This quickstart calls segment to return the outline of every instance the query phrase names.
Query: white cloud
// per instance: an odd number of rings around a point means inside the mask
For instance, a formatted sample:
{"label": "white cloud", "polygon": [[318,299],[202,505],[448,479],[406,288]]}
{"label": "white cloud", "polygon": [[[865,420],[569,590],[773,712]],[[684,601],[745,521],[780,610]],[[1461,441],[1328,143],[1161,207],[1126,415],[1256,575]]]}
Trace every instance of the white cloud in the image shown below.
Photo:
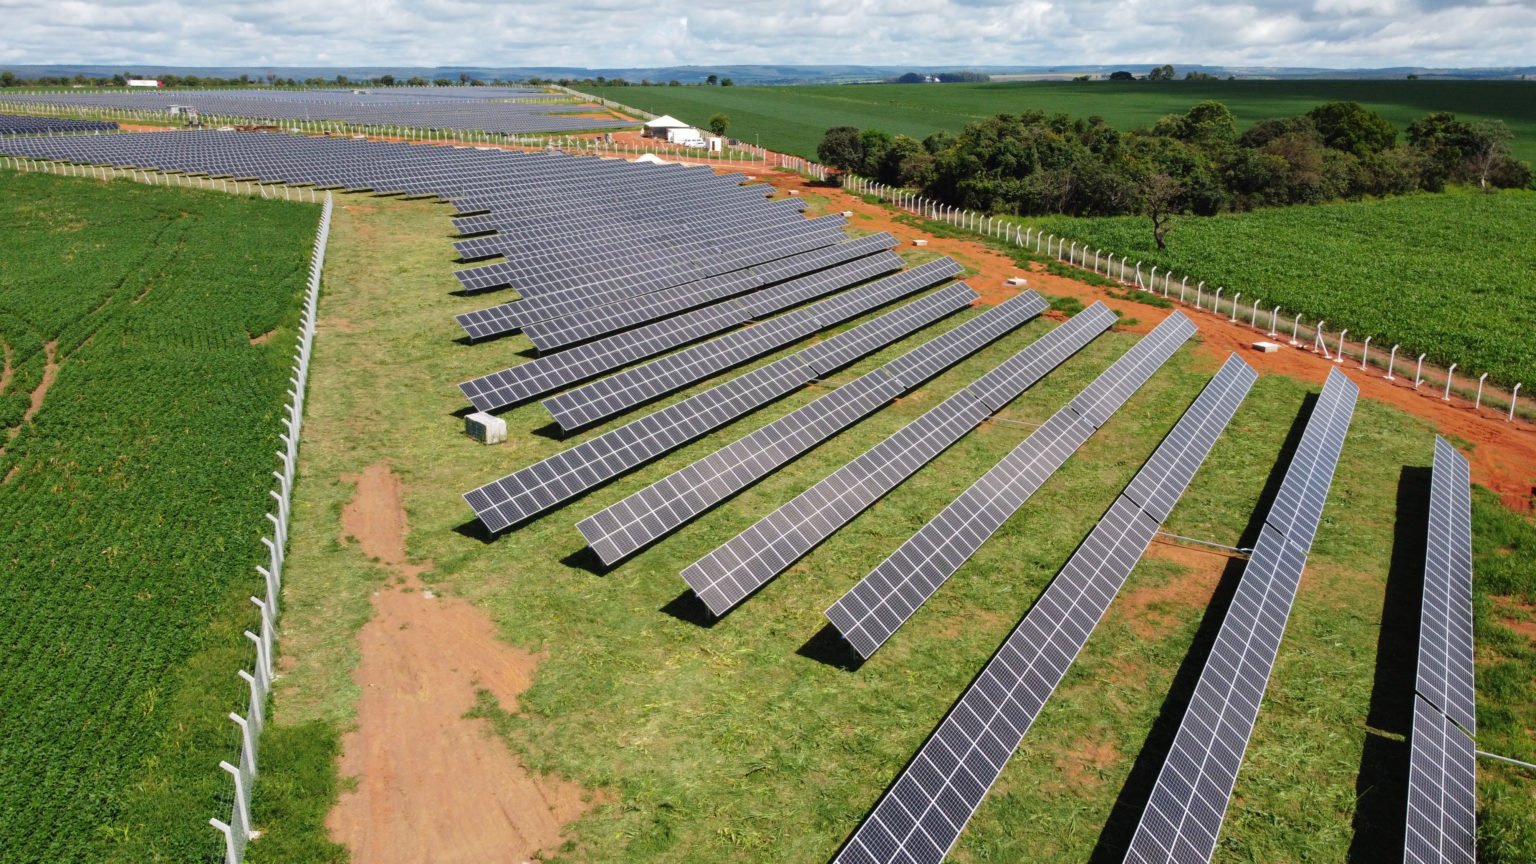
{"label": "white cloud", "polygon": [[814,0],[642,3],[631,0],[571,0],[508,4],[489,0],[296,0],[180,2],[173,0],[67,0],[51,5],[28,0],[0,0],[7,38],[0,45],[0,64],[81,63],[198,66],[548,66],[616,68],[687,64],[848,64],[932,66],[1192,63],[1241,66],[1491,66],[1531,64],[1530,44],[1536,37],[1536,5],[1526,0],[1252,0],[1246,2],[1125,0]]}

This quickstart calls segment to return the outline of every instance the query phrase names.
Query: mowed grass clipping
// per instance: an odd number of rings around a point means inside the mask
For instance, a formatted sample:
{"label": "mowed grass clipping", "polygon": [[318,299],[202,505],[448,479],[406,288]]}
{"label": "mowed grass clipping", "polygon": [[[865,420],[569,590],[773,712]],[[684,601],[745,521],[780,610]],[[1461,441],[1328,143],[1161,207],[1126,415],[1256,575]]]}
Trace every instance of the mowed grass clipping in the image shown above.
{"label": "mowed grass clipping", "polygon": [[1210,82],[1019,82],[972,84],[795,86],[777,87],[598,87],[584,91],[657,114],[669,114],[702,127],[714,112],[725,112],[732,120],[730,135],[775,150],[813,158],[826,128],[846,125],[921,138],[938,131],[958,132],[969,122],[1004,113],[1017,114],[1033,110],[1083,117],[1098,115],[1122,130],[1151,125],[1163,115],[1183,112],[1205,99],[1221,101],[1236,114],[1242,128],[1264,119],[1304,114],[1316,105],[1333,101],[1358,101],[1387,118],[1403,137],[1411,121],[1435,111],[1453,112],[1463,119],[1503,119],[1515,133],[1514,152],[1521,159],[1536,161],[1536,84],[1521,81],[1245,80]]}
{"label": "mowed grass clipping", "polygon": [[255,651],[242,632],[257,621],[248,597],[262,589],[253,565],[265,560],[261,546],[302,292],[319,212],[318,207],[184,190],[3,171],[0,176],[0,334],[8,375],[0,401],[0,634],[0,859],[6,862],[197,861],[219,855],[222,844],[206,820],[227,817],[232,783],[217,763],[238,757],[238,738],[227,713],[246,710],[249,689],[235,674],[252,666]]}
{"label": "mowed grass clipping", "polygon": [[[821,611],[1029,433],[1025,425],[986,423],[725,618],[706,627],[677,572],[1048,330],[1049,321],[1032,322],[612,570],[595,573],[574,523],[824,392],[810,387],[487,544],[477,536],[460,494],[623,421],[562,442],[538,433],[550,422],[537,403],[506,412],[510,441],[486,448],[462,436],[460,381],[521,361],[529,345],[521,336],[467,347],[450,315],[501,299],[453,297],[451,229],[445,206],[346,195],[339,201],[328,261],[288,575],[283,668],[255,815],[264,830],[253,861],[341,861],[345,854],[326,839],[322,819],[344,780],[320,770],[353,717],[357,629],[369,616],[369,594],[389,575],[337,538],[353,475],[384,460],[403,476],[412,559],[433,562],[432,588],[470,599],[494,619],[507,641],[548,654],[518,712],[494,725],[532,769],[574,779],[612,796],[568,829],[566,845],[543,853],[548,860],[607,862],[821,862],[830,858],[1224,359],[1196,343],[1185,348],[868,663],[853,673],[826,661]],[[1216,858],[1221,861],[1400,860],[1390,838],[1401,826],[1411,668],[1378,669],[1383,658],[1411,658],[1413,633],[1382,630],[1406,616],[1397,528],[1407,466],[1429,465],[1433,430],[1377,403],[1361,403]],[[1159,545],[1143,561],[959,843],[955,861],[1118,861],[1240,568],[1223,556]],[[1262,377],[1165,528],[1233,546],[1252,539],[1254,512],[1322,374],[1312,383]],[[1046,419],[1138,338],[1118,331],[1102,336],[1008,408],[1003,417],[1028,424]],[[1513,826],[1536,815],[1525,780],[1484,770],[1486,821]],[[958,322],[958,315],[833,377],[844,382]],[[1536,722],[1536,705],[1498,693],[1511,730]],[[1478,511],[1513,533],[1530,526],[1502,510]],[[1500,653],[1515,676],[1532,674],[1530,655]],[[1529,861],[1532,845],[1507,850],[1484,860]],[[1528,744],[1499,743],[1516,756]]]}

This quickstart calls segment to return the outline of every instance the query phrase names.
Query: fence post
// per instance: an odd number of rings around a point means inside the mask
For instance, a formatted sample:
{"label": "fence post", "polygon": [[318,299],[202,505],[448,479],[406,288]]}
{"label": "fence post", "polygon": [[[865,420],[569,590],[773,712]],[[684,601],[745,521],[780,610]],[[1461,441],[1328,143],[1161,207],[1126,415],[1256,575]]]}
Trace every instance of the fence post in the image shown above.
{"label": "fence post", "polygon": [[1231,313],[1230,323],[1238,323],[1239,300],[1243,293],[1237,292],[1232,299],[1232,315]]}
{"label": "fence post", "polygon": [[1522,385],[1521,383],[1517,383],[1513,388],[1511,401],[1507,418],[1507,422],[1513,422],[1515,414],[1517,400],[1519,391]]}
{"label": "fence post", "polygon": [[1449,367],[1442,401],[1449,401],[1449,395],[1451,390],[1454,374],[1457,364],[1453,362]]}
{"label": "fence post", "polygon": [[1341,330],[1338,344],[1337,355],[1334,359],[1335,364],[1342,364],[1344,361],[1344,351],[1345,337],[1349,330],[1345,328]]}
{"label": "fence post", "polygon": [[1299,334],[1299,321],[1301,316],[1298,312],[1293,319],[1293,331],[1289,341],[1289,345],[1294,347],[1299,345],[1298,332]]}
{"label": "fence post", "polygon": [[1415,376],[1414,390],[1419,389],[1422,379],[1422,367],[1425,355],[1424,353],[1421,353],[1418,358]]}
{"label": "fence post", "polygon": [[1361,370],[1364,371],[1367,367],[1368,355],[1371,339],[1368,335],[1364,341],[1362,349]]}
{"label": "fence post", "polygon": [[1277,338],[1277,331],[1276,326],[1278,318],[1278,314],[1281,310],[1281,306],[1277,306],[1272,308],[1271,320],[1269,330],[1267,334],[1268,338]]}
{"label": "fence post", "polygon": [[1391,350],[1389,358],[1389,367],[1386,376],[1385,376],[1387,380],[1395,380],[1394,374],[1395,360],[1396,353],[1397,353],[1400,346],[1395,343]]}
{"label": "fence post", "polygon": [[1474,408],[1479,410],[1481,400],[1483,393],[1485,379],[1488,377],[1488,373],[1484,372],[1479,378],[1478,388]]}

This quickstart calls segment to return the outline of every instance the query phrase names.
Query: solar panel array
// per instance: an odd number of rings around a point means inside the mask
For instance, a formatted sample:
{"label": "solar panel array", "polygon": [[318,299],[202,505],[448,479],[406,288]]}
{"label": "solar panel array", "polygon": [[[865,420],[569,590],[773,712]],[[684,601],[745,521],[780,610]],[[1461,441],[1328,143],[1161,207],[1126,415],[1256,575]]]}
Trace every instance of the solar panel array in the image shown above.
{"label": "solar panel array", "polygon": [[681,572],[682,578],[717,617],[734,607],[1002,407],[1008,403],[1113,324],[1116,315],[1101,303],[1095,303],[989,372]]}
{"label": "solar panel array", "polygon": [[1410,757],[1404,863],[1409,864],[1472,864],[1476,859],[1476,753],[1472,739],[1434,706],[1421,697],[1415,695]]}
{"label": "solar panel array", "polygon": [[113,131],[119,128],[116,122],[8,114],[0,114],[0,135],[25,135]]}
{"label": "solar panel array", "polygon": [[1472,598],[1471,478],[1469,461],[1442,437],[1436,435],[1430,495],[1423,597],[1420,620],[1414,721],[1412,730],[1404,861],[1408,864],[1436,862],[1471,862],[1475,860],[1476,756],[1471,736],[1477,732],[1473,659]]}
{"label": "solar panel array", "polygon": [[604,563],[612,564],[681,525],[888,403],[1046,310],[1049,304],[1033,292],[1025,292],[1000,304],[780,418],[578,523],[578,528]]}
{"label": "solar panel array", "polygon": [[834,604],[826,610],[826,617],[861,657],[868,658],[997,530],[1197,330],[1183,313],[1174,312],[1116,362]]}
{"label": "solar panel array", "polygon": [[1476,734],[1476,717],[1473,644],[1470,466],[1465,457],[1443,438],[1436,436],[1431,486],[1429,522],[1416,682],[1417,692],[1470,734]]}
{"label": "solar panel array", "polygon": [[[613,416],[726,369],[736,366],[817,332],[890,303],[958,275],[962,268],[950,258],[942,258],[833,296],[804,307],[690,347],[544,400],[543,404],[562,428],[570,431]],[[812,346],[807,352],[824,352],[830,348]]]}
{"label": "solar panel array", "polygon": [[493,411],[569,385],[748,322],[759,314],[782,311],[812,298],[903,268],[902,258],[888,251],[795,279],[744,298],[732,299],[535,359],[504,370],[463,383],[459,387],[478,410]]}
{"label": "solar panel array", "polygon": [[1318,399],[1244,572],[1131,842],[1125,861],[1136,864],[1205,862],[1210,859],[1271,672],[1355,406],[1359,388],[1335,369]]}
{"label": "solar panel array", "polygon": [[549,94],[525,90],[473,88],[473,95],[434,93],[424,90],[312,91],[168,90],[25,94],[6,94],[6,101],[28,103],[55,110],[98,108],[138,111],[168,111],[172,105],[193,107],[202,114],[262,121],[325,120],[372,126],[396,126],[426,129],[522,133],[634,128],[639,122],[571,116],[596,109],[538,98]]}
{"label": "solar panel array", "polygon": [[1257,378],[1251,367],[1233,355],[1202,392],[937,727],[836,857],[838,864],[883,864],[887,862],[938,862],[944,858],[1075,659],[1175,503],[1179,499]]}
{"label": "solar panel array", "polygon": [[870,353],[972,303],[978,295],[963,283],[957,283],[830,337],[812,346],[762,366],[598,436],[505,477],[464,494],[466,501],[489,531],[497,532],[550,508],[743,415],[837,368],[834,358]]}

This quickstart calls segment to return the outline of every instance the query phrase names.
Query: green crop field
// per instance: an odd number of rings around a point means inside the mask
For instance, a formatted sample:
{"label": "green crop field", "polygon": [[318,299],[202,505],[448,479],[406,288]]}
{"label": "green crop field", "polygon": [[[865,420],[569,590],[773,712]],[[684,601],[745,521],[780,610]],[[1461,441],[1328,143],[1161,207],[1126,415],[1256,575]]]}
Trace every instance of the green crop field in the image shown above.
{"label": "green crop field", "polygon": [[0,171],[0,332],[6,373],[0,387],[0,703],[0,861],[12,862],[202,861],[222,848],[208,821],[230,797],[230,781],[217,762],[239,755],[229,710],[244,710],[248,691],[235,672],[252,664],[252,646],[240,633],[255,620],[248,597],[260,583],[252,568],[259,560],[281,414],[318,207],[192,191]]}
{"label": "green crop field", "polygon": [[1208,291],[1223,285],[1228,299],[1235,293],[1303,315],[1303,324],[1325,319],[1332,334],[1347,327],[1354,343],[1370,335],[1379,347],[1401,342],[1411,357],[1423,352],[1442,366],[1456,361],[1464,372],[1487,373],[1503,385],[1536,383],[1536,353],[1532,337],[1536,324],[1536,193],[1511,189],[1488,195],[1468,190],[1371,201],[1265,209],[1247,213],[1185,219],[1170,235],[1167,250],[1158,252],[1146,217],[1079,219],[1059,217],[1028,221],[1042,229],[1152,265],[1207,282]]}
{"label": "green crop field", "polygon": [[1536,81],[1257,81],[1210,82],[1033,82],[970,84],[803,86],[791,87],[590,87],[588,92],[655,113],[668,113],[701,127],[716,110],[731,116],[731,135],[776,150],[815,159],[815,149],[827,127],[847,125],[922,138],[938,130],[957,132],[969,122],[998,114],[1038,110],[1084,117],[1098,114],[1122,129],[1149,125],[1165,114],[1184,112],[1201,100],[1216,99],[1233,109],[1243,127],[1263,119],[1301,114],[1322,102],[1355,100],[1384,115],[1402,134],[1413,119],[1434,111],[1450,111],[1465,119],[1502,118],[1514,132],[1517,157],[1536,162]]}
{"label": "green crop field", "polygon": [[[573,779],[602,794],[546,859],[603,862],[824,862],[833,854],[1206,381],[1221,358],[1188,345],[871,660],[854,673],[824,662],[815,642],[825,607],[1029,433],[1016,424],[984,424],[722,621],[701,627],[678,571],[1046,331],[1049,321],[1032,322],[611,571],[592,572],[574,523],[819,395],[819,388],[799,392],[489,543],[463,527],[471,515],[458,494],[623,422],[623,418],[562,442],[537,433],[549,420],[538,403],[506,411],[510,441],[488,449],[463,436],[457,382],[513,363],[530,346],[522,336],[465,347],[450,314],[470,308],[451,275],[451,229],[439,204],[344,196],[331,235],[287,577],[283,650],[287,656],[264,749],[252,861],[344,862],[346,852],[328,841],[323,818],[343,785],[333,759],[356,706],[357,632],[395,576],[342,537],[341,513],[362,470],[383,461],[401,475],[410,525],[407,550],[437,594],[471,599],[512,643],[547,655],[514,715],[487,704],[478,711],[531,768]],[[1425,423],[1374,402],[1361,401],[1216,855],[1217,861],[1400,861],[1404,786],[1422,548],[1424,482],[1434,431]],[[959,842],[954,861],[1117,861],[1241,568],[1219,556],[1198,567],[1161,544],[1141,564]],[[1513,629],[1532,617],[1513,601],[1536,602],[1536,528],[1481,493],[1477,500],[1480,747],[1532,760],[1536,649]],[[1262,377],[1166,527],[1171,531],[1238,546],[1255,531],[1254,513],[1313,385],[1277,376]],[[1482,861],[1509,863],[1536,857],[1531,781],[1507,765],[1480,765]],[[1101,337],[1003,412],[1025,424],[1048,417],[1137,338],[1119,330]],[[958,322],[953,319],[833,376],[842,383]]]}

